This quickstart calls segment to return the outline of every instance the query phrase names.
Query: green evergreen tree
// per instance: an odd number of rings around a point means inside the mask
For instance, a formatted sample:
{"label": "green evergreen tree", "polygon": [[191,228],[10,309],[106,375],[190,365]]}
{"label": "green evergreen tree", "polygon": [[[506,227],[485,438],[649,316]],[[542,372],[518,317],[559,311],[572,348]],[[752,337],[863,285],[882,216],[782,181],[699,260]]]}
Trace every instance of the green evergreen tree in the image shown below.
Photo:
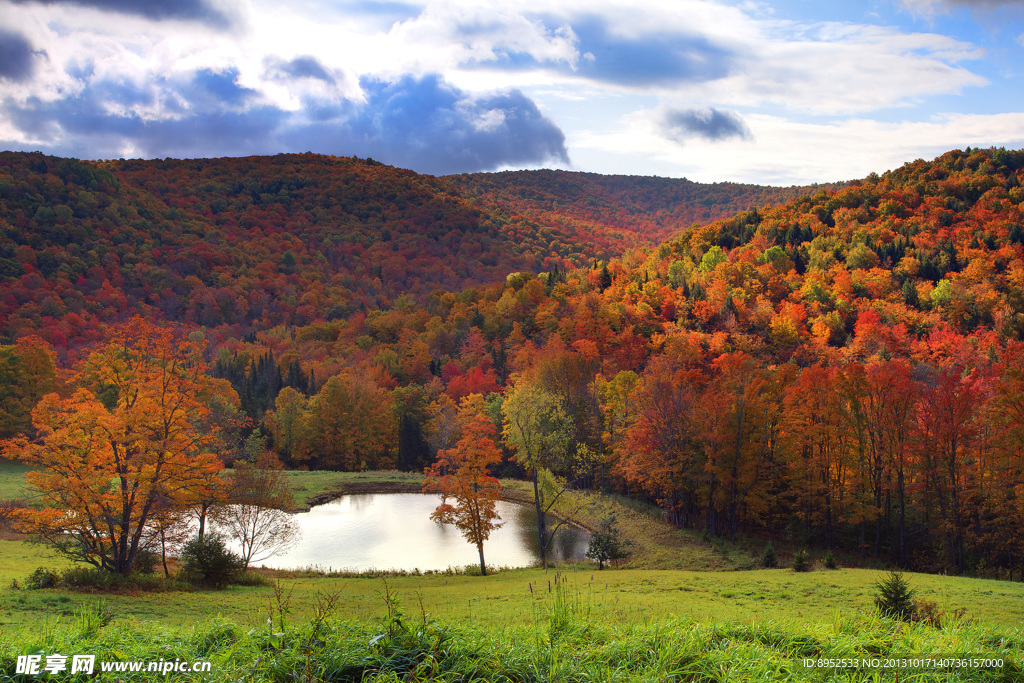
{"label": "green evergreen tree", "polygon": [[622,539],[616,524],[616,518],[614,514],[609,514],[602,519],[597,530],[592,533],[586,556],[599,562],[599,570],[603,570],[604,564],[613,560],[625,558],[630,554],[629,548],[633,545],[632,541]]}

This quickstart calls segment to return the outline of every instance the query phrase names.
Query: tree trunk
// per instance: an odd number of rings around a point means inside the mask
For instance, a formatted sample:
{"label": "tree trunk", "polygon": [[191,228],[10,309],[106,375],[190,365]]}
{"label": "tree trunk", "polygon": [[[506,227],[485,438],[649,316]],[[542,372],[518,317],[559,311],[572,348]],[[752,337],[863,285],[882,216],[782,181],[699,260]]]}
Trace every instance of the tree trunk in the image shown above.
{"label": "tree trunk", "polygon": [[165,578],[169,578],[169,572],[167,564],[166,555],[166,549],[165,532],[162,526],[160,530],[161,548],[161,552],[162,562],[165,573]]}
{"label": "tree trunk", "polygon": [[539,543],[542,567],[546,569],[546,534],[544,510],[541,505],[540,498],[538,475],[538,470],[534,467],[532,476],[535,500],[535,508],[537,516],[538,532]]}
{"label": "tree trunk", "polygon": [[906,561],[905,550],[905,498],[904,475],[902,466],[898,473],[897,485],[898,489],[899,521],[898,539],[899,547],[899,560],[900,566],[904,566]]}

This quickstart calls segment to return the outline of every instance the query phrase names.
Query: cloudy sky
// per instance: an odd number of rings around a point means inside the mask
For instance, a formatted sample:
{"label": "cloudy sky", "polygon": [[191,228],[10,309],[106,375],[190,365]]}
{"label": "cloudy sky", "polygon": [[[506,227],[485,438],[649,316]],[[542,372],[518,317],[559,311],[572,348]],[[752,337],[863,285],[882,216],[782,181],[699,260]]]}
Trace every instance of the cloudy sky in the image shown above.
{"label": "cloudy sky", "polygon": [[351,0],[0,0],[0,148],[88,158],[233,156],[305,151],[366,157],[433,174],[538,167],[786,185],[854,178],[964,146],[1024,147],[1024,0],[733,0],[421,0],[373,2]]}

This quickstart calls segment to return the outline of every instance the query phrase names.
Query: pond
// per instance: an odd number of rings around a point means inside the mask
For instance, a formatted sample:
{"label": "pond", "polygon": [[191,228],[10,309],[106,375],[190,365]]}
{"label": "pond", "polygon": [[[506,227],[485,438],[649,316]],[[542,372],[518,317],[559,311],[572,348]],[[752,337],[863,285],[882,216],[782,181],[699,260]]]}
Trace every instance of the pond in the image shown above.
{"label": "pond", "polygon": [[[439,525],[430,519],[430,514],[440,502],[440,496],[433,494],[409,493],[388,493],[384,494],[351,494],[294,516],[302,530],[302,540],[287,553],[256,563],[269,567],[292,569],[312,566],[337,570],[441,570],[479,564],[476,547],[465,540],[460,531],[452,525]],[[506,501],[498,501],[498,510],[503,526],[493,532],[483,546],[487,566],[528,566],[540,560],[535,511],[530,507]],[[548,556],[554,560],[583,559],[589,542],[589,532],[565,525],[558,532]],[[558,521],[548,516],[549,527]]]}

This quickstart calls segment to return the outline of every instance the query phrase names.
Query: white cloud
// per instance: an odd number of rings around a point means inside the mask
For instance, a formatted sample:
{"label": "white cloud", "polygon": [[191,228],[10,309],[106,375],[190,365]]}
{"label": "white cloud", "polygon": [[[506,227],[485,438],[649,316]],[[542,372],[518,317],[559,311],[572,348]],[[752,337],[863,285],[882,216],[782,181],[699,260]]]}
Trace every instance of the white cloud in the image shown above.
{"label": "white cloud", "polygon": [[[9,8],[10,22],[22,27],[35,47],[46,52],[45,66],[32,84],[5,84],[6,93],[53,99],[81,89],[83,81],[110,80],[158,90],[160,80],[203,70],[237,70],[239,85],[255,90],[277,106],[294,109],[309,97],[359,99],[359,76],[370,75],[396,79],[408,74],[440,73],[464,87],[485,82],[486,89],[556,85],[568,92],[580,87],[628,95],[651,92],[671,103],[709,102],[730,107],[782,106],[791,110],[824,114],[866,112],[984,85],[988,82],[962,65],[985,54],[973,45],[935,34],[900,32],[894,29],[838,23],[807,25],[755,17],[738,8],[700,0],[643,3],[627,6],[619,2],[568,0],[554,9],[544,2],[487,3],[451,1],[429,3],[417,17],[396,23],[386,32],[355,15],[328,14],[321,20],[309,5],[253,4],[239,31],[219,31],[122,15],[112,15],[88,8],[16,5]],[[332,89],[323,83],[272,81],[265,76],[267,59],[292,59],[308,54],[340,76]],[[603,41],[595,47],[620,52],[620,62],[599,50],[593,64],[586,57],[588,46],[573,27],[590,23],[590,41]],[[654,59],[674,44],[682,45],[674,63],[629,63],[629,59]],[[650,52],[644,52],[645,41],[656,41]],[[159,97],[148,105],[160,108]]]}
{"label": "white cloud", "polygon": [[[570,0],[553,9],[536,3],[502,3],[499,8],[478,3],[432,3],[420,16],[396,25],[387,36],[388,65],[393,72],[444,70],[458,83],[487,80],[492,86],[523,86],[524,81],[538,81],[570,88],[583,79],[592,87],[625,94],[652,93],[688,101],[711,101],[736,107],[780,106],[804,112],[833,114],[863,112],[914,103],[924,96],[960,93],[966,88],[984,86],[989,82],[963,65],[983,58],[986,52],[969,43],[934,33],[909,33],[884,27],[837,22],[812,24],[761,18],[764,13],[703,1],[654,2],[631,4]],[[594,64],[584,64],[588,45],[579,27],[597,21],[602,22],[601,47],[620,50],[625,60],[636,55],[646,41],[654,41],[658,49],[678,44],[691,51],[673,73],[671,65],[636,65],[636,78],[601,79],[602,68],[608,68],[610,55],[599,50]],[[650,67],[666,69],[664,82],[650,83],[641,77]],[[524,57],[514,68],[495,68],[500,59],[514,53]],[[694,75],[704,60],[717,60],[719,64]],[[492,62],[484,77],[473,73]]]}
{"label": "white cloud", "polygon": [[[1024,145],[1024,112],[992,115],[951,114],[935,116],[927,120],[886,123],[861,118],[820,123],[797,122],[777,116],[751,115],[744,119],[753,134],[750,140],[707,141],[691,140],[685,147],[667,144],[660,126],[661,112],[656,110],[645,110],[625,118],[620,129],[613,132],[584,132],[569,136],[568,141],[575,160],[587,163],[610,152],[620,165],[626,160],[648,157],[657,163],[662,173],[704,182],[729,181],[785,185],[848,180],[891,169],[917,158],[932,158],[950,149],[972,146],[996,146],[1019,147]],[[608,168],[589,169],[607,173],[617,172]]]}
{"label": "white cloud", "polygon": [[968,87],[987,85],[987,80],[959,65],[960,61],[980,59],[985,53],[969,44],[936,34],[908,34],[880,27],[826,24],[819,26],[805,39],[769,40],[753,48],[747,63],[730,78],[712,85],[712,97],[721,102],[749,106],[768,104],[819,114],[866,112],[911,103],[924,96],[957,93]]}
{"label": "white cloud", "polygon": [[526,56],[540,63],[562,63],[574,68],[580,57],[576,44],[576,37],[571,28],[564,24],[549,28],[541,21],[498,7],[485,7],[473,4],[468,6],[451,3],[431,3],[423,13],[414,19],[396,24],[387,35],[390,48],[406,53],[420,68],[432,71],[466,64],[485,63],[518,55]]}
{"label": "white cloud", "polygon": [[[579,167],[606,172],[654,172],[705,179],[793,182],[859,177],[884,165],[962,145],[1008,144],[1023,137],[1018,116],[925,119],[909,109],[926,98],[972,92],[990,83],[972,67],[988,56],[979,46],[945,35],[849,22],[798,22],[781,20],[762,2],[725,3],[708,0],[650,0],[630,4],[615,0],[434,0],[411,7],[396,4],[376,10],[371,2],[232,0],[230,29],[65,5],[3,4],[3,22],[15,27],[40,54],[29,81],[0,80],[0,104],[58,103],[88,92],[108,116],[156,121],[185,119],[203,107],[239,114],[262,106],[295,113],[298,120],[316,120],[316,109],[365,104],[372,93],[362,91],[359,79],[400,84],[406,76],[443,78],[468,96],[517,87],[567,134],[570,154]],[[654,113],[697,108],[734,112],[749,126],[752,139],[687,140],[684,148],[669,142]],[[477,132],[502,129],[512,108],[474,108],[470,127]],[[184,87],[200,73],[228,79],[221,90]],[[869,122],[871,113],[906,107],[906,123]],[[917,12],[940,12],[952,4],[938,0],[902,0]],[[9,120],[0,127],[0,139],[17,139]],[[809,115],[834,119],[826,123],[790,120]],[[26,144],[41,134],[25,129]]]}

